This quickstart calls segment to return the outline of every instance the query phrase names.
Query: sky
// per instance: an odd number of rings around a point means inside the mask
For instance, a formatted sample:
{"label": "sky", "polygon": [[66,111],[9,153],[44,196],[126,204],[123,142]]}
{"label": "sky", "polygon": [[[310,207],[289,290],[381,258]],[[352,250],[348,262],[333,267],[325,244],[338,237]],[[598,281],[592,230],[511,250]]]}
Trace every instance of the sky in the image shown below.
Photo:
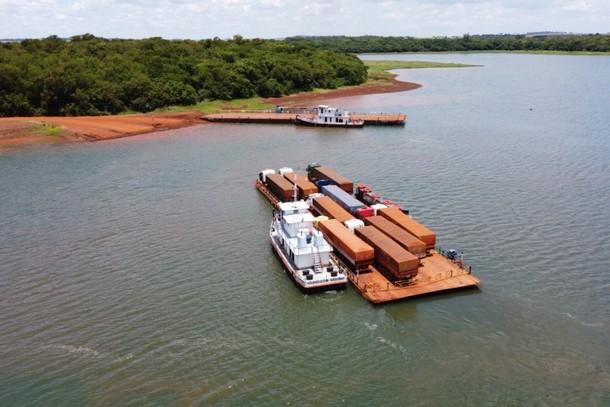
{"label": "sky", "polygon": [[102,37],[139,38],[158,36],[166,38],[229,38],[238,33],[244,37],[279,38],[296,35],[389,35],[427,37],[431,36],[494,33],[521,33],[535,31],[563,31],[581,33],[610,32],[610,0],[381,0],[199,0],[76,0],[0,0],[0,38],[36,38],[56,35],[63,37],[87,33]]}

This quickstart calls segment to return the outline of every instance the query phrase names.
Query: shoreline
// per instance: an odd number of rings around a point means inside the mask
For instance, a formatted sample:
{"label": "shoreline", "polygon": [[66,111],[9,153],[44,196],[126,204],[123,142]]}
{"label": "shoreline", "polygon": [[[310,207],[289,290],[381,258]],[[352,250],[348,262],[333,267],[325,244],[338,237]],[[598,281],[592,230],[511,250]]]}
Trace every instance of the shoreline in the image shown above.
{"label": "shoreline", "polygon": [[371,55],[414,55],[437,54],[441,55],[446,54],[467,54],[490,53],[522,54],[539,55],[556,55],[579,56],[610,56],[610,52],[604,51],[564,51],[542,50],[469,50],[467,51],[408,51],[386,52],[357,52],[356,55],[364,55],[362,56]]}
{"label": "shoreline", "polygon": [[201,113],[194,111],[184,111],[172,113],[151,113],[99,116],[41,116],[0,118],[0,151],[31,145],[48,145],[79,142],[94,142],[134,136],[188,127],[199,124],[206,124],[201,119]]}
{"label": "shoreline", "polygon": [[[203,112],[187,107],[173,111],[101,116],[41,116],[0,118],[0,152],[24,146],[39,145],[49,145],[78,142],[96,142],[159,132],[210,123],[202,119]],[[260,99],[269,106],[280,105],[290,107],[312,106],[331,99],[408,91],[420,88],[421,84],[396,80],[397,75],[388,72],[384,79],[371,80],[361,85],[343,87],[336,89],[310,91],[274,98]]]}
{"label": "shoreline", "polygon": [[264,100],[275,105],[291,107],[316,104],[333,99],[368,95],[400,92],[414,90],[424,86],[417,83],[396,80],[396,74],[392,74],[392,77],[384,81],[374,81],[365,83],[361,85],[351,86],[330,90],[325,90],[305,92],[274,98],[268,98]]}

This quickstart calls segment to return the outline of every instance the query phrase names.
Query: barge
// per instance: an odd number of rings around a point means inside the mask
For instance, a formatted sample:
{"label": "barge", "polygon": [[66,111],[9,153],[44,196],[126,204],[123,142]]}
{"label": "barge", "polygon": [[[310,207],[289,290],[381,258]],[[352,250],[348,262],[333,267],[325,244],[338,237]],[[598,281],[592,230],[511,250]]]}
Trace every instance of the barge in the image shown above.
{"label": "barge", "polygon": [[[353,195],[353,182],[332,169],[312,163],[307,170],[309,193],[306,202],[301,201],[319,217],[312,219],[312,224],[333,250],[328,255],[332,270],[340,270],[365,299],[375,304],[383,303],[461,289],[478,287],[481,281],[472,274],[472,268],[464,263],[463,256],[454,250],[444,251],[436,247],[436,234],[431,230],[410,216],[408,212],[392,201],[384,199],[362,184],[358,184]],[[260,173],[255,186],[277,209],[289,201],[288,185],[281,185],[274,170],[265,170]],[[299,179],[288,167],[279,170],[285,179]],[[297,184],[292,184],[294,200],[297,193]],[[312,185],[316,186],[319,192],[313,192]]]}

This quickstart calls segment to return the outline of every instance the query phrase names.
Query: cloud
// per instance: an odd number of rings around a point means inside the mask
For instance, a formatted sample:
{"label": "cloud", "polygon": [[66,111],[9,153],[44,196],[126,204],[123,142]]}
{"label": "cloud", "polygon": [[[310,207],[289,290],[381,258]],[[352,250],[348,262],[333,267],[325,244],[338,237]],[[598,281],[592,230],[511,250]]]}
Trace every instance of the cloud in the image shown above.
{"label": "cloud", "polygon": [[155,36],[170,38],[189,38],[230,37],[238,33],[248,37],[268,37],[275,38],[293,35],[329,35],[334,34],[361,35],[365,34],[430,36],[437,35],[460,35],[466,32],[477,33],[522,32],[550,29],[577,32],[608,32],[610,25],[610,0],[539,0],[535,2],[528,0],[346,0],[309,1],[293,0],[146,0],[36,0],[30,1],[0,0],[0,38],[43,37],[53,34],[68,36],[90,32],[100,36],[137,38]]}

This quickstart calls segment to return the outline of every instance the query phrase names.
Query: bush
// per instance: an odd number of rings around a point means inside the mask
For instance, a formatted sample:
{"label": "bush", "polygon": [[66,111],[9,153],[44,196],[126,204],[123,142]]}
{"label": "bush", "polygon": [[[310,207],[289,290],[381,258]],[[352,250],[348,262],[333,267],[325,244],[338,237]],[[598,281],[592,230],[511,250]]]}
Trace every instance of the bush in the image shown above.
{"label": "bush", "polygon": [[357,57],[343,53],[323,50],[307,45],[271,40],[248,40],[236,35],[233,40],[171,41],[155,38],[140,40],[109,40],[85,34],[64,40],[54,36],[40,40],[27,40],[0,47],[0,115],[84,115],[109,114],[132,110],[144,112],[171,105],[191,105],[203,100],[246,98],[257,96],[267,97],[308,90],[318,87],[334,87],[345,84],[357,84],[366,81],[366,67]]}

